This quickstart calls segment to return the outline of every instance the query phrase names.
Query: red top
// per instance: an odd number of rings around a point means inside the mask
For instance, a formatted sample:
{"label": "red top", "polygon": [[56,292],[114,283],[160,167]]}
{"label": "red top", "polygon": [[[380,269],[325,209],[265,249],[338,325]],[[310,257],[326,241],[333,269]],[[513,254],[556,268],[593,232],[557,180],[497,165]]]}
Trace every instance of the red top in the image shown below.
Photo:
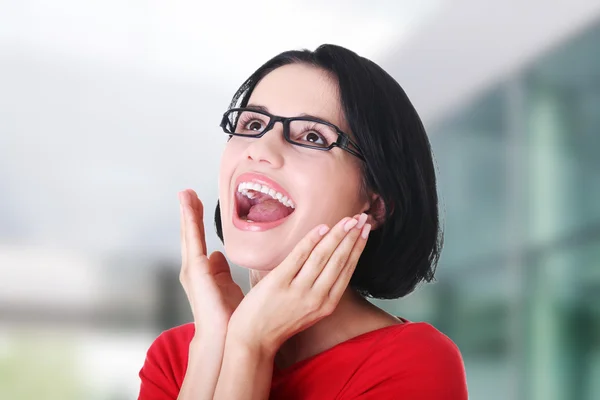
{"label": "red top", "polygon": [[[282,371],[274,367],[270,398],[274,400],[281,399],[289,400],[300,399],[375,400],[398,399],[421,400],[468,400],[465,372],[462,357],[456,345],[446,336],[429,324],[421,322],[415,323],[403,319],[404,323],[381,328],[352,338],[316,355],[296,363]],[[138,400],[176,400],[187,368],[189,344],[194,334],[193,322],[163,332],[149,348],[145,362],[140,371],[141,387]]]}

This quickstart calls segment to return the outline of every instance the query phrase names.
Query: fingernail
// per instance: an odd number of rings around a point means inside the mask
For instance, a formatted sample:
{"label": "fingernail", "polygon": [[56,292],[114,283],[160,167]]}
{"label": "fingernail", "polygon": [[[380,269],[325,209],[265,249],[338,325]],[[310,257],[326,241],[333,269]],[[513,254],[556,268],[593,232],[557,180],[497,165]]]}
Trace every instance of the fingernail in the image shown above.
{"label": "fingernail", "polygon": [[364,225],[367,219],[367,215],[364,213],[362,213],[358,219],[358,223],[356,226],[357,229],[361,229]]}
{"label": "fingernail", "polygon": [[323,236],[329,229],[329,227],[325,225],[324,225],[320,227],[318,231],[319,235]]}
{"label": "fingernail", "polygon": [[371,224],[366,224],[363,228],[361,234],[362,238],[367,239],[368,236],[371,229]]}
{"label": "fingernail", "polygon": [[353,228],[358,222],[356,219],[352,218],[352,219],[345,223],[344,226],[344,231],[347,232]]}

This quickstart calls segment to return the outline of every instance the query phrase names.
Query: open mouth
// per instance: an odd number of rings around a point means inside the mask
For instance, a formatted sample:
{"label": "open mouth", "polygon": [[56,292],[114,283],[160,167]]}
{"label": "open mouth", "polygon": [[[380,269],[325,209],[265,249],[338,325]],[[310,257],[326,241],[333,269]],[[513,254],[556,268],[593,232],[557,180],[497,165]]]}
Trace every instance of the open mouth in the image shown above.
{"label": "open mouth", "polygon": [[246,222],[265,223],[278,221],[287,217],[295,211],[295,203],[285,195],[267,186],[252,182],[241,182],[238,186],[235,195],[235,206],[238,218]]}

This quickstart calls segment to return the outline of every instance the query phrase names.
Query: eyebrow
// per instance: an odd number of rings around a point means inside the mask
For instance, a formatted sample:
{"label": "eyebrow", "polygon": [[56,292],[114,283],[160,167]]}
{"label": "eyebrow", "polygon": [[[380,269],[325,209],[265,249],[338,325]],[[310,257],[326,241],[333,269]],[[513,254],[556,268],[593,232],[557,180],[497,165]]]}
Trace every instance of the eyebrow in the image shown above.
{"label": "eyebrow", "polygon": [[[302,113],[297,116],[298,117],[306,117],[315,119],[326,122],[337,127],[337,125],[331,122],[324,118],[317,116],[312,115],[310,114]],[[254,109],[258,111],[262,111],[271,114],[266,106],[259,105],[253,104],[249,104],[245,106],[247,107],[246,108]]]}

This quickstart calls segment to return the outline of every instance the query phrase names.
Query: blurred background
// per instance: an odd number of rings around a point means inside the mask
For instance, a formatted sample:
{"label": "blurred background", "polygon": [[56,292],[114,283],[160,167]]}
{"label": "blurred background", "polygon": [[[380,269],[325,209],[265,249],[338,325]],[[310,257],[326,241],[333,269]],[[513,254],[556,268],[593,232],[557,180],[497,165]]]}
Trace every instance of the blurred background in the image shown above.
{"label": "blurred background", "polygon": [[[454,340],[463,352],[471,399],[600,399],[600,3],[596,0],[516,1],[439,0],[299,1],[143,1],[0,1],[0,399],[115,400],[136,398],[139,387],[138,373],[150,344],[161,331],[192,320],[179,280],[179,217],[177,191],[189,187],[197,190],[208,211],[216,205],[219,158],[226,138],[217,125],[234,91],[260,64],[281,51],[335,42],[378,62],[400,82],[415,105],[428,129],[437,161],[446,226],[446,242],[435,282],[398,301],[372,301],[393,314],[432,323]],[[235,280],[248,291],[247,271],[232,265]],[[208,250],[223,250],[212,229],[208,228]]]}

